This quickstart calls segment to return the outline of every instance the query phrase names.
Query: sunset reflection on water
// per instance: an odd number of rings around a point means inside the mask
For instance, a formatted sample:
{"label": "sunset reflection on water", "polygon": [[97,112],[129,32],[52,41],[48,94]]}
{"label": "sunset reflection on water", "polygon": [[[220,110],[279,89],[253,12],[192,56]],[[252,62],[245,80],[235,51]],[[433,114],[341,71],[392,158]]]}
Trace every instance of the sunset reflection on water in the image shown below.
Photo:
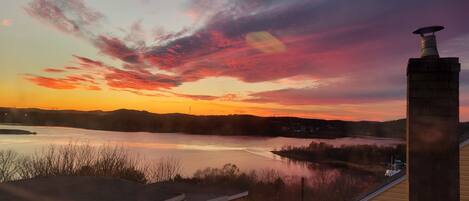
{"label": "sunset reflection on water", "polygon": [[22,129],[37,132],[37,135],[0,135],[0,144],[3,149],[12,149],[25,154],[30,154],[50,145],[65,145],[71,143],[86,144],[92,146],[106,145],[123,147],[133,154],[137,155],[148,161],[170,156],[180,160],[182,165],[182,175],[191,176],[196,170],[208,167],[221,167],[225,164],[230,163],[236,164],[243,171],[255,170],[260,171],[271,169],[278,171],[288,176],[314,176],[320,167],[304,163],[293,162],[269,152],[287,146],[306,146],[312,141],[323,142],[338,146],[345,144],[363,144],[394,145],[402,142],[397,140],[387,139],[365,138],[319,139],[307,139],[276,137],[217,136],[195,135],[168,133],[125,132],[103,131],[58,127],[14,126],[0,125],[0,128],[7,128]]}

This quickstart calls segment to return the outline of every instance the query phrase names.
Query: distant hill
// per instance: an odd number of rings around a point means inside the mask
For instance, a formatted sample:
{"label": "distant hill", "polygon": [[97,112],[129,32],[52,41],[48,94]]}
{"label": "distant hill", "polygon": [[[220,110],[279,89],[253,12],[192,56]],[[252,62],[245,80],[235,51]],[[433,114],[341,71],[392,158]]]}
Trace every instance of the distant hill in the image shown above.
{"label": "distant hill", "polygon": [[[129,110],[123,109],[112,111],[85,111],[63,110],[26,109],[10,108],[0,108],[0,123],[15,123],[27,125],[44,126],[57,126],[81,128],[99,130],[117,131],[138,132],[136,131],[149,132],[182,133],[193,134],[216,135],[237,135],[260,136],[276,136],[310,138],[331,138],[355,136],[389,137],[394,138],[405,138],[405,119],[384,122],[364,121],[351,121],[331,120],[311,119],[291,117],[263,117],[248,115],[204,115],[200,116],[174,113],[175,114],[157,114],[144,111]],[[463,132],[469,130],[469,123],[462,123]]]}

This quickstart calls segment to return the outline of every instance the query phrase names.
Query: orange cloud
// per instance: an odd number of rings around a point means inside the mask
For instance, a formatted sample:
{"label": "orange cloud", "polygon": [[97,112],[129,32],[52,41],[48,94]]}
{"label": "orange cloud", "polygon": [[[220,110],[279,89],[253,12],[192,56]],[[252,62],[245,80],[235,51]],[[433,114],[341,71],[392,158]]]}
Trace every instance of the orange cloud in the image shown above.
{"label": "orange cloud", "polygon": [[[94,60],[88,58],[75,55],[73,55],[78,61],[79,65],[83,67],[103,67],[105,66],[102,62]],[[75,67],[69,67],[67,68],[79,69],[81,68]]]}
{"label": "orange cloud", "polygon": [[28,75],[24,78],[36,84],[37,85],[49,88],[56,89],[74,89],[78,88],[79,84],[62,79],[58,79],[45,77],[39,76]]}
{"label": "orange cloud", "polygon": [[97,86],[93,85],[89,85],[91,86],[86,86],[85,89],[90,90],[101,90],[101,88]]}
{"label": "orange cloud", "polygon": [[160,93],[147,93],[140,91],[136,90],[124,89],[120,89],[112,88],[112,90],[119,91],[123,91],[131,93],[142,96],[155,97],[167,97],[167,96]]}
{"label": "orange cloud", "polygon": [[64,78],[55,78],[33,75],[28,74],[24,76],[24,80],[25,79],[39,86],[54,89],[69,90],[73,89],[82,88],[88,90],[101,90],[97,83],[92,76],[86,75],[71,75],[67,76]]}
{"label": "orange cloud", "polygon": [[79,70],[82,68],[71,66],[66,66],[65,69],[70,70]]}
{"label": "orange cloud", "polygon": [[50,68],[46,68],[42,70],[45,72],[52,73],[61,73],[66,71],[62,69]]}

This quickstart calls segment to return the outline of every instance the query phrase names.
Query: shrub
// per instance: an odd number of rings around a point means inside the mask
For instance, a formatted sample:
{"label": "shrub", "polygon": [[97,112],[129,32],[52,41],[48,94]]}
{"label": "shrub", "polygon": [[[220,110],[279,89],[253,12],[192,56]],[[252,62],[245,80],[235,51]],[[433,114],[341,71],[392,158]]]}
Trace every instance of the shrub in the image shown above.
{"label": "shrub", "polygon": [[[265,201],[301,200],[301,196],[302,186],[300,177],[292,177],[287,181],[285,181],[286,176],[277,171],[270,169],[258,171],[241,172],[236,165],[231,164],[227,164],[220,168],[207,168],[196,171],[192,179],[185,180],[200,183],[217,185],[225,185],[249,191],[249,196],[248,200]],[[364,191],[377,181],[372,178],[359,177],[345,172],[334,172],[323,170],[319,170],[314,176],[307,178],[303,189],[304,195],[304,200],[315,200],[328,201],[336,200],[340,201],[350,200]]]}
{"label": "shrub", "polygon": [[16,152],[9,150],[5,151],[0,151],[0,182],[8,181],[14,179],[15,175],[17,171],[17,167],[16,164],[18,160],[18,155]]}
{"label": "shrub", "polygon": [[151,165],[149,169],[149,178],[151,182],[158,182],[165,181],[174,180],[176,176],[182,177],[179,174],[181,170],[181,164],[179,160],[175,158],[171,157],[163,157]]}
{"label": "shrub", "polygon": [[162,181],[171,180],[180,172],[181,166],[178,160],[171,158],[164,158],[159,160],[156,167],[153,169],[149,167],[148,163],[144,162],[137,156],[133,156],[126,150],[121,147],[102,146],[95,148],[88,145],[69,144],[64,146],[51,146],[30,156],[20,156],[15,152],[10,150],[6,151],[0,151],[0,182],[8,181],[18,179],[26,179],[39,177],[58,176],[97,176],[119,178],[142,183],[146,183],[152,181]]}

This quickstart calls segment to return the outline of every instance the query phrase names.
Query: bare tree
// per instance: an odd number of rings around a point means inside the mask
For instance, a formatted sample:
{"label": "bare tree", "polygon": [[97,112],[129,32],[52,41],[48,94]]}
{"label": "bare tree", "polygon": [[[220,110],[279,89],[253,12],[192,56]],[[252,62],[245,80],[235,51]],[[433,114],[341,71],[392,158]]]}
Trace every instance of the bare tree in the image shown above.
{"label": "bare tree", "polygon": [[18,154],[15,152],[11,150],[7,150],[5,151],[0,151],[0,182],[3,182],[13,180],[17,171],[16,161],[18,160]]}
{"label": "bare tree", "polygon": [[155,182],[168,181],[174,179],[175,176],[179,174],[182,168],[181,164],[179,160],[173,157],[162,157],[164,158],[160,158],[156,163],[155,162],[149,170],[150,172],[150,180],[151,182]]}

